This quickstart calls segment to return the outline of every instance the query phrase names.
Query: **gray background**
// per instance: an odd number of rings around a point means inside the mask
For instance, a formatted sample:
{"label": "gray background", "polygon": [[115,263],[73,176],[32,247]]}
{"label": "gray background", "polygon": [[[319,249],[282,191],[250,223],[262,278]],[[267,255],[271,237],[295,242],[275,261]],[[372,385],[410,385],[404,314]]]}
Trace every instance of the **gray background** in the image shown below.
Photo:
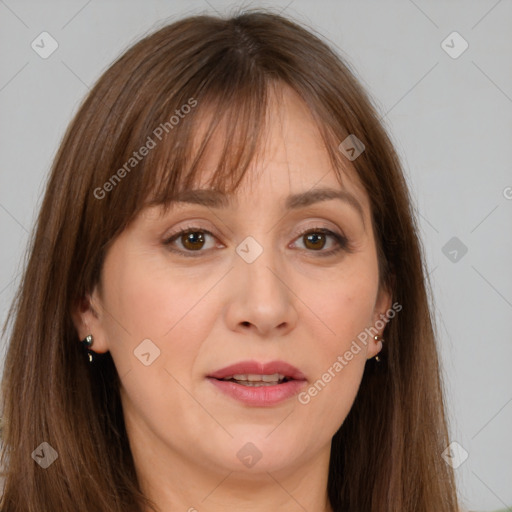
{"label": "gray background", "polygon": [[[459,443],[470,456],[456,470],[462,502],[470,509],[486,511],[512,506],[512,383],[511,360],[512,274],[510,270],[512,247],[512,6],[511,1],[323,1],[289,0],[265,3],[214,1],[46,1],[0,0],[0,240],[0,321],[4,321],[21,273],[25,248],[41,199],[44,183],[63,133],[79,103],[98,77],[121,51],[155,28],[191,13],[230,12],[235,6],[267,6],[314,27],[344,55],[374,99],[400,154],[414,199],[433,290],[450,418],[451,439]],[[42,31],[48,31],[60,46],[48,59],[42,59],[30,46]],[[449,57],[440,43],[455,30],[470,44],[458,58]],[[453,52],[461,48],[460,42],[448,40]],[[0,347],[2,360],[7,343],[4,338]],[[455,246],[443,247],[455,236]]]}

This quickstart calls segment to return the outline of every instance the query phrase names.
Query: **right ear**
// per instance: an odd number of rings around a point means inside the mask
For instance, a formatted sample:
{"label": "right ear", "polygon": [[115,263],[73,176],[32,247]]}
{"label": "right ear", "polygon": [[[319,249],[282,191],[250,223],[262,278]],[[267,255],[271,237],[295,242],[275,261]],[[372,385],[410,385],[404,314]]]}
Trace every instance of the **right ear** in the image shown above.
{"label": "right ear", "polygon": [[104,316],[101,301],[97,293],[96,287],[91,295],[88,293],[77,302],[71,312],[72,319],[78,334],[79,340],[83,340],[87,335],[93,335],[93,343],[91,350],[98,353],[104,353],[108,351],[108,345],[104,323]]}

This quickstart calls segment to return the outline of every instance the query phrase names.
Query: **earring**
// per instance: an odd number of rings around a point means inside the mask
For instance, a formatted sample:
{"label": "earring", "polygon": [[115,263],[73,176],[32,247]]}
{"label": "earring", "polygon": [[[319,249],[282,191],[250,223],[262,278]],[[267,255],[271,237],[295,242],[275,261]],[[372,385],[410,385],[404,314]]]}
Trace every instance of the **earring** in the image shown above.
{"label": "earring", "polygon": [[89,350],[93,343],[93,336],[91,335],[87,335],[81,342],[82,344],[87,350],[89,361],[90,364],[93,360],[92,351]]}
{"label": "earring", "polygon": [[[383,344],[385,340],[380,336],[379,335],[375,335],[374,338],[375,341],[381,341]],[[378,354],[374,358],[377,363],[380,363],[381,361],[381,360]]]}

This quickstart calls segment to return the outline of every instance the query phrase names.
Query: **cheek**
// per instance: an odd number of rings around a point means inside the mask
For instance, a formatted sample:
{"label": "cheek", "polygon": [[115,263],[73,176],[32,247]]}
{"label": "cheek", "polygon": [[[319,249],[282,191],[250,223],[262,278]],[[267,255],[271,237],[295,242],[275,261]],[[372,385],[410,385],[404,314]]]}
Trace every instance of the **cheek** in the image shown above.
{"label": "cheek", "polygon": [[306,296],[308,305],[328,329],[322,329],[326,334],[324,347],[326,352],[330,354],[344,352],[354,339],[367,328],[371,326],[378,290],[378,278],[377,267],[372,265],[372,258],[368,257],[369,261],[357,260],[350,266],[345,268],[342,274],[328,281],[322,282],[315,293],[309,292]]}
{"label": "cheek", "polygon": [[298,401],[305,407],[309,409],[309,414],[334,434],[348,414],[359,389],[366,361],[368,335],[364,330],[371,326],[378,289],[378,274],[376,260],[368,253],[365,258],[355,258],[336,279],[322,282],[316,293],[309,293],[307,303],[327,328],[322,327],[322,337],[313,336],[312,328],[310,339],[315,339],[315,348],[312,359],[316,360],[313,380]]}
{"label": "cheek", "polygon": [[129,369],[140,371],[142,366],[135,356],[143,340],[151,351],[158,355],[151,367],[157,369],[167,368],[174,375],[183,374],[185,368],[190,368],[202,342],[207,337],[216,318],[216,304],[212,299],[211,291],[218,279],[216,275],[202,273],[181,275],[179,270],[173,270],[157,261],[150,262],[142,257],[136,258],[132,255],[131,259],[121,257],[106,266],[106,273],[109,277],[105,287],[109,294],[106,298],[106,302],[109,306],[108,325],[109,347],[121,376]]}
{"label": "cheek", "polygon": [[306,408],[304,412],[314,425],[321,425],[332,436],[339,428],[347,416],[353,404],[359,388],[367,359],[367,344],[358,339],[370,324],[374,295],[372,286],[365,288],[357,287],[357,291],[351,288],[332,291],[333,303],[322,303],[322,319],[336,334],[327,333],[321,339],[315,338],[315,350],[310,352],[312,360],[316,360],[315,367],[309,385],[299,397],[299,403]]}
{"label": "cheek", "polygon": [[110,291],[106,301],[111,312],[108,321],[109,348],[121,381],[126,410],[133,416],[146,418],[155,428],[173,423],[178,415],[185,423],[190,406],[194,404],[186,390],[194,364],[203,342],[208,336],[217,317],[216,310],[217,305],[209,291],[218,279],[211,276],[181,277],[159,265],[137,264],[119,259],[116,264],[109,267],[109,280],[105,289]]}

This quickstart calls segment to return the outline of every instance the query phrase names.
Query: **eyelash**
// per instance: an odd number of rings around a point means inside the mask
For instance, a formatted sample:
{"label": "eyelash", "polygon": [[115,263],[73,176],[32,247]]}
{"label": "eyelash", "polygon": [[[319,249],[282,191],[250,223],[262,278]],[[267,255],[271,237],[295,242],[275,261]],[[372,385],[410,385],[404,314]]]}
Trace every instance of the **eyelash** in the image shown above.
{"label": "eyelash", "polygon": [[[314,227],[302,231],[295,236],[299,238],[307,234],[320,233],[333,237],[337,243],[337,247],[329,251],[317,251],[305,249],[308,252],[317,252],[319,257],[327,257],[335,254],[342,250],[348,252],[352,252],[348,239],[344,236],[325,228],[319,227]],[[185,250],[178,250],[171,247],[171,243],[183,235],[198,232],[209,235],[215,238],[215,235],[208,230],[198,227],[191,226],[182,229],[169,237],[163,241],[163,245],[169,248],[173,252],[177,253],[186,257],[198,257],[206,251],[200,250],[195,251]]]}

